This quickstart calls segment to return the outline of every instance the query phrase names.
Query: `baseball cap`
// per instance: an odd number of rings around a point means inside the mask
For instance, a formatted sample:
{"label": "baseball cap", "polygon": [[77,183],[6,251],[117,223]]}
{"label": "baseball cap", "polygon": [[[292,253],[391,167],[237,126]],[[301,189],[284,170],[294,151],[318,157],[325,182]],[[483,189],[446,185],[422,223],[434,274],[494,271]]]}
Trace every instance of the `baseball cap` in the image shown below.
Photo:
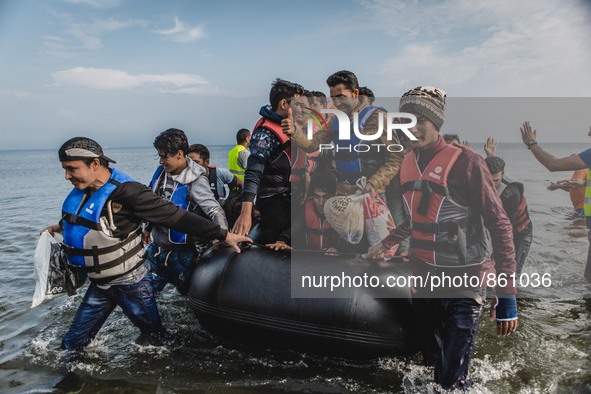
{"label": "baseball cap", "polygon": [[64,161],[79,160],[89,158],[101,158],[112,163],[116,163],[115,161],[105,156],[103,153],[102,147],[95,141],[89,138],[83,137],[74,137],[63,144],[59,149],[58,153],[60,161]]}

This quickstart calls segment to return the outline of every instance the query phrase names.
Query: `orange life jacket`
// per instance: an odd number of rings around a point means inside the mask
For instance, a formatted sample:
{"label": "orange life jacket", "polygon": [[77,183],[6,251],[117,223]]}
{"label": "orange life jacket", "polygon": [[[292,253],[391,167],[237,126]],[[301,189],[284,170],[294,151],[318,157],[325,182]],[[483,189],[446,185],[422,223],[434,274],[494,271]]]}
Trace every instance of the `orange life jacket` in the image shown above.
{"label": "orange life jacket", "polygon": [[[575,210],[579,210],[583,209],[585,196],[585,188],[581,187],[575,187],[569,190],[569,195],[572,203]],[[587,169],[583,169],[581,170],[577,170],[572,174],[571,178],[576,179],[583,180],[587,178]]]}

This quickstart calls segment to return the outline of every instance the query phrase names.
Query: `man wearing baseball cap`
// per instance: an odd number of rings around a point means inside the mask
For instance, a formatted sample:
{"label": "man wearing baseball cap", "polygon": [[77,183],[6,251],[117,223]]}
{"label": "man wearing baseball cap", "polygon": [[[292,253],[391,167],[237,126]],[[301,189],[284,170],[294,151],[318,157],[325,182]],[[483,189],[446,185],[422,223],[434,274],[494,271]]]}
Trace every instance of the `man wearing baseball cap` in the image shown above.
{"label": "man wearing baseball cap", "polygon": [[162,324],[150,282],[152,278],[146,259],[141,236],[143,221],[148,221],[199,237],[222,240],[239,252],[238,242],[252,242],[249,238],[229,233],[210,221],[181,209],[174,204],[161,198],[150,189],[119,170],[108,166],[115,161],[104,155],[102,147],[94,140],[84,137],[75,137],[65,142],[58,151],[59,159],[65,172],[65,177],[74,187],[63,203],[60,223],[46,228],[50,233],[61,232],[64,237],[64,248],[70,268],[80,271],[88,276],[90,283],[70,328],[62,340],[62,348],[73,350],[84,347],[91,342],[115,307],[119,306],[146,339],[160,341],[168,336]]}

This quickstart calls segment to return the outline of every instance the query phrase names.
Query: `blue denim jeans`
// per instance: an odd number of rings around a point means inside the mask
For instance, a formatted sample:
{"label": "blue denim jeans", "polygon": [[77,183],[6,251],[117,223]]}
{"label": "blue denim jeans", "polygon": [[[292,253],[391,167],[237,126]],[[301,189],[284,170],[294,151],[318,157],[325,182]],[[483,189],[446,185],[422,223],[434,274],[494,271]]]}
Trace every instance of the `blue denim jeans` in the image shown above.
{"label": "blue denim jeans", "polygon": [[484,307],[472,298],[445,298],[435,299],[413,298],[413,305],[420,325],[422,352],[426,363],[435,367],[434,380],[447,390],[454,389],[467,389],[471,383],[468,378],[468,370]]}
{"label": "blue denim jeans", "polygon": [[196,253],[192,251],[171,251],[161,250],[155,243],[151,243],[147,249],[147,258],[153,275],[152,284],[153,291],[157,293],[163,290],[167,283],[173,284],[181,295],[187,295],[196,257]]}
{"label": "blue denim jeans", "polygon": [[62,341],[62,348],[72,350],[83,348],[91,342],[116,306],[120,306],[125,314],[135,326],[139,328],[143,336],[156,339],[163,338],[167,335],[160,318],[151,284],[152,274],[148,273],[138,283],[127,285],[114,285],[106,289],[101,289],[96,284],[91,283],[68,331]]}

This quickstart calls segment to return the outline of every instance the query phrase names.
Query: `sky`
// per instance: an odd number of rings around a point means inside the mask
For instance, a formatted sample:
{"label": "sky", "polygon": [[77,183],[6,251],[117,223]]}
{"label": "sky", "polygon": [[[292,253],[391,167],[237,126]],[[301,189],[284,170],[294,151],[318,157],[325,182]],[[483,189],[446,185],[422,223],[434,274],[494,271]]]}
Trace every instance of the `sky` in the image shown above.
{"label": "sky", "polygon": [[[531,98],[549,97],[556,98],[522,114],[538,128],[540,142],[588,142],[587,132],[591,121],[591,4],[590,0],[481,0],[406,1],[386,0],[213,1],[99,0],[0,0],[0,149],[55,149],[72,136],[88,136],[109,147],[149,147],[157,134],[170,127],[183,128],[192,143],[233,144],[236,131],[242,127],[251,128],[257,120],[259,108],[268,102],[268,93],[273,79],[280,77],[329,94],[325,79],[336,70],[353,70],[362,85],[370,87],[378,97],[394,98],[419,85],[434,85],[446,91],[449,98],[473,98],[459,102],[475,103],[491,111],[475,119],[455,110],[441,132],[454,131],[469,140],[482,141],[491,133],[501,142],[519,142],[520,109],[511,121],[499,127],[486,122],[508,108],[519,108]],[[557,123],[547,122],[549,112],[556,113]],[[564,118],[571,122],[564,128]]]}

